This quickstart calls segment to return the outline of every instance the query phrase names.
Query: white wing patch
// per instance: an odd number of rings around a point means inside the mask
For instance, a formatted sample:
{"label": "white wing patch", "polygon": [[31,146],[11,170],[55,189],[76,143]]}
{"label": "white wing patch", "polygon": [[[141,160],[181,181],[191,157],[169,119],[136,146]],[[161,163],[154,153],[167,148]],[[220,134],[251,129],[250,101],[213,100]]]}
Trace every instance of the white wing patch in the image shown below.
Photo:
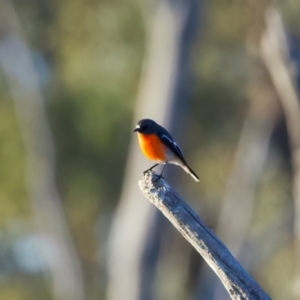
{"label": "white wing patch", "polygon": [[174,141],[173,144],[178,152],[182,155],[181,149],[179,147]]}
{"label": "white wing patch", "polygon": [[170,138],[164,134],[163,133],[162,138],[163,138],[167,139],[170,143],[174,143],[174,141]]}
{"label": "white wing patch", "polygon": [[174,141],[170,138],[164,134],[163,133],[162,138],[163,138],[167,139],[172,145],[173,143],[173,145],[179,154],[180,153],[182,156],[182,153],[179,147],[176,143],[175,141]]}

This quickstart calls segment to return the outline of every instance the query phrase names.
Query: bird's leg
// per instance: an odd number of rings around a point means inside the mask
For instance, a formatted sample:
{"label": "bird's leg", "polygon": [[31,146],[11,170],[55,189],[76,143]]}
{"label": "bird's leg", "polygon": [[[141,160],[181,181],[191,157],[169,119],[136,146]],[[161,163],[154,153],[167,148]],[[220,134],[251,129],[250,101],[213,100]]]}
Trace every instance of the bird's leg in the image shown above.
{"label": "bird's leg", "polygon": [[156,182],[158,180],[162,178],[164,177],[162,176],[164,171],[164,169],[166,165],[167,164],[164,164],[161,174],[156,177],[154,181]]}
{"label": "bird's leg", "polygon": [[154,168],[159,165],[158,163],[154,165],[150,168],[144,171],[143,174],[144,175],[149,171],[150,171]]}

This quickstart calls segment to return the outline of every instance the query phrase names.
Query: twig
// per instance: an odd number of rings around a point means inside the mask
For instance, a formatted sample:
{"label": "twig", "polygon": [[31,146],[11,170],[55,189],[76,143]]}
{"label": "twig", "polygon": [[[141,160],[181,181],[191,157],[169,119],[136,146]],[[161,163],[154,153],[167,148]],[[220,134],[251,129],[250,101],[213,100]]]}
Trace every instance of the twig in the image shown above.
{"label": "twig", "polygon": [[155,181],[156,177],[155,173],[148,172],[143,179],[139,181],[139,185],[145,197],[159,209],[164,214],[183,236],[201,255],[218,276],[229,293],[232,299],[271,299],[242,267],[234,258],[226,247],[213,232],[179,196],[163,179]]}

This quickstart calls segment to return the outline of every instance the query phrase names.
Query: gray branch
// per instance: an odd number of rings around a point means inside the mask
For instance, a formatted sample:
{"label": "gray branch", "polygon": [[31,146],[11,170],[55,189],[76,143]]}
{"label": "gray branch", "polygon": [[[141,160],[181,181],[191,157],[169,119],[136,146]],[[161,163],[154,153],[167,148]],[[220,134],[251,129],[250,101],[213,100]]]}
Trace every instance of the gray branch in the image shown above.
{"label": "gray branch", "polygon": [[201,255],[219,278],[230,295],[232,299],[271,299],[246,271],[242,267],[234,258],[226,247],[213,232],[163,179],[155,181],[156,177],[155,173],[148,172],[143,179],[139,181],[139,185],[145,197],[159,209],[164,214],[183,236]]}

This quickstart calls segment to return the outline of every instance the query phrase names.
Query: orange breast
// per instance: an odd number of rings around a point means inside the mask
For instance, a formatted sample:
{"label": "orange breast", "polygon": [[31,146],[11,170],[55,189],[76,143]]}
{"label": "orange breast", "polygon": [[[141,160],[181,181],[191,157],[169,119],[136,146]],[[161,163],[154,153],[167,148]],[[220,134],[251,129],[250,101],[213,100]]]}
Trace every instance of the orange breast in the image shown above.
{"label": "orange breast", "polygon": [[157,136],[153,134],[149,135],[146,135],[138,133],[138,138],[140,147],[144,155],[149,159],[158,162],[164,162],[166,159],[166,146],[161,142]]}

